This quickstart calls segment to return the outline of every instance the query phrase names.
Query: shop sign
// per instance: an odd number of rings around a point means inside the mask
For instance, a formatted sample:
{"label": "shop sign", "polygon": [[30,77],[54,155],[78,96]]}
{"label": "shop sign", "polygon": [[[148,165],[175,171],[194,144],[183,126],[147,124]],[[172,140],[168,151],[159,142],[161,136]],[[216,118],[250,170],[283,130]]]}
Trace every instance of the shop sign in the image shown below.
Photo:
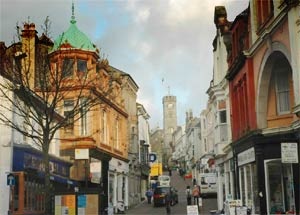
{"label": "shop sign", "polygon": [[254,147],[253,147],[249,149],[244,151],[244,152],[238,154],[238,166],[239,166],[252,162],[256,161],[255,160],[255,152]]}
{"label": "shop sign", "polygon": [[15,184],[15,178],[13,174],[8,174],[7,177],[7,185],[12,186],[16,185]]}
{"label": "shop sign", "polygon": [[89,159],[89,149],[75,149],[75,158],[76,160],[81,159]]}
{"label": "shop sign", "polygon": [[155,162],[157,158],[156,154],[154,153],[150,153],[149,156],[149,161],[151,162]]}
{"label": "shop sign", "polygon": [[298,163],[298,148],[297,143],[281,143],[281,155],[282,163]]}

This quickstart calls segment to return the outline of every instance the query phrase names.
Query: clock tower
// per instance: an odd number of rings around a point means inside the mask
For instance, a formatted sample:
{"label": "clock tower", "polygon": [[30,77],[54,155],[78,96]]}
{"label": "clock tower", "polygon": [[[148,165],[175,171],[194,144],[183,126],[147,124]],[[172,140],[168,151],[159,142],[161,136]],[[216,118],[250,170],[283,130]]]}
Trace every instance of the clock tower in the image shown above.
{"label": "clock tower", "polygon": [[163,154],[163,162],[164,166],[168,165],[172,152],[172,144],[173,146],[172,140],[172,136],[173,132],[177,129],[177,115],[176,100],[176,96],[168,95],[163,97],[163,102],[162,100],[163,106],[163,127],[164,135]]}

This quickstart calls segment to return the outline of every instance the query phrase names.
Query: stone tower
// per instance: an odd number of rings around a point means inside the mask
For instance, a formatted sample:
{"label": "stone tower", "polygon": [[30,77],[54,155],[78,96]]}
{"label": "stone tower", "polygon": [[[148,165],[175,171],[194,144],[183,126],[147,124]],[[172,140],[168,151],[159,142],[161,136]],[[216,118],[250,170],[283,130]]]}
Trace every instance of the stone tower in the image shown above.
{"label": "stone tower", "polygon": [[163,97],[163,102],[162,100],[163,106],[163,130],[164,134],[163,153],[163,162],[164,166],[169,165],[170,158],[172,154],[172,136],[173,132],[177,129],[177,115],[176,100],[176,96],[168,95]]}

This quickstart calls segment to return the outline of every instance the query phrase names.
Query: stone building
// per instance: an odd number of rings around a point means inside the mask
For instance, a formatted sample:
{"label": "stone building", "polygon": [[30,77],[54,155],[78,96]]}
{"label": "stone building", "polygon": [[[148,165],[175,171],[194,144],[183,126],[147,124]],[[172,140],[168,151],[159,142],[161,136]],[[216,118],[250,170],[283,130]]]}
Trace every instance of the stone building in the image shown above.
{"label": "stone building", "polygon": [[163,153],[163,163],[164,167],[171,165],[172,145],[173,145],[172,141],[172,137],[173,133],[177,128],[177,113],[176,100],[176,96],[169,95],[165,96],[164,96],[162,101],[163,105],[163,128],[164,134]]}

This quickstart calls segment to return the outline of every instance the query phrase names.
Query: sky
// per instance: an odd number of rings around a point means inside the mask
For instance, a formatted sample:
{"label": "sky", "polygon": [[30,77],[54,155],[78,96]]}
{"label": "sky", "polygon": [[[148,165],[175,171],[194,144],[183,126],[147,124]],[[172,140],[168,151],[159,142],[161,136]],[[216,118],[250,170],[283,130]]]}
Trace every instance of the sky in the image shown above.
{"label": "sky", "polygon": [[[214,22],[214,6],[225,6],[227,11],[227,19],[232,22],[237,15],[247,8],[249,0],[73,0],[75,17],[79,29],[87,35],[90,39],[100,50],[100,56],[106,57],[109,61],[110,65],[129,74],[139,86],[138,97],[137,101],[143,105],[150,116],[150,128],[163,127],[163,111],[162,98],[169,94],[177,97],[177,125],[183,125],[185,121],[185,113],[192,109],[194,117],[199,117],[202,110],[206,108],[208,97],[206,93],[213,74],[213,48],[212,43],[216,33],[216,28]],[[7,47],[11,44],[17,34],[15,29],[17,22],[21,27],[24,22],[35,23],[39,35],[41,35],[43,22],[48,15],[51,22],[50,35],[52,41],[69,28],[72,12],[72,0],[0,0],[0,41],[4,41]]]}

